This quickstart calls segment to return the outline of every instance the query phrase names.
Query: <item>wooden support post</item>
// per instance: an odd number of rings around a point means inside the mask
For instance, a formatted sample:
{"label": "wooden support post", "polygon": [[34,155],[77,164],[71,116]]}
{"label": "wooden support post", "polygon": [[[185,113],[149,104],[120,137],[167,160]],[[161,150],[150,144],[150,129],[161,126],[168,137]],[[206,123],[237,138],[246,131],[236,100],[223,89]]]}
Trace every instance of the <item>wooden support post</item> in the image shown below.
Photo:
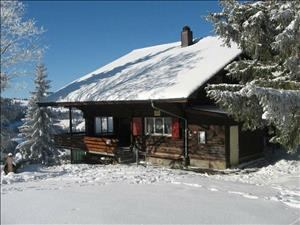
{"label": "wooden support post", "polygon": [[69,107],[69,128],[70,134],[72,137],[73,131],[72,126],[73,128],[72,123],[72,107]]}
{"label": "wooden support post", "polygon": [[[69,138],[71,139],[73,134],[72,123],[72,107],[69,107],[69,128],[70,136]],[[72,150],[72,146],[70,149],[71,153],[71,164],[74,163],[73,158],[74,158],[74,154]]]}

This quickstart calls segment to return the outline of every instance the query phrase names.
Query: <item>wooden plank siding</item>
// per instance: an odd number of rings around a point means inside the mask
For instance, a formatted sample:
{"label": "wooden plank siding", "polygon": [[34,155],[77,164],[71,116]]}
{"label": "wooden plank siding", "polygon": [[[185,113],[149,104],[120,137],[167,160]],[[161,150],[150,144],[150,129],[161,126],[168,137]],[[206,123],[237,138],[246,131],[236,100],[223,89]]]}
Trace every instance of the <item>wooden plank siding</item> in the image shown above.
{"label": "wooden plank siding", "polygon": [[[192,166],[207,168],[224,169],[228,166],[227,160],[228,156],[228,146],[226,142],[228,138],[226,134],[226,129],[227,125],[231,122],[226,116],[213,113],[194,111],[190,110],[187,115],[188,119],[188,127],[189,131],[188,138],[188,144],[190,164]],[[206,143],[198,143],[198,131],[205,131],[206,137]]]}
{"label": "wooden plank siding", "polygon": [[[213,125],[208,125],[204,126],[193,124],[189,126],[189,139],[188,137],[189,154],[190,158],[196,159],[219,160],[226,160],[225,149],[225,126]],[[198,143],[198,132],[201,131],[205,131],[206,133],[206,142],[207,143],[203,144]]]}
{"label": "wooden plank siding", "polygon": [[156,136],[145,136],[145,141],[147,156],[160,158],[173,159],[180,159],[184,156],[183,155],[184,142],[182,138],[174,139],[172,137]]}
{"label": "wooden plank siding", "polygon": [[103,154],[111,155],[113,156],[116,152],[118,146],[117,145],[117,140],[115,139],[106,138],[102,137],[91,137],[85,136],[84,139],[84,143],[86,147],[88,152],[102,153]]}

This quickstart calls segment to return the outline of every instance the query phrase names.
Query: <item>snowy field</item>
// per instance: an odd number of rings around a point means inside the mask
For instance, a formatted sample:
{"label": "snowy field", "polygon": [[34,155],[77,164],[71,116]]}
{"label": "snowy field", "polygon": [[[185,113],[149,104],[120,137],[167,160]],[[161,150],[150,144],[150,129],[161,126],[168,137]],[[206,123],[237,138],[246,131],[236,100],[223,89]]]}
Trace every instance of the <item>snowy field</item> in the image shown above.
{"label": "snowy field", "polygon": [[1,177],[1,224],[12,224],[16,223],[29,224],[47,224],[51,223],[60,224],[66,223],[73,224],[84,224],[88,223],[101,224],[144,224],[148,223],[157,224],[264,224],[300,224],[300,186],[299,161],[293,160],[280,160],[276,164],[261,168],[241,170],[227,170],[227,175],[211,175],[179,170],[173,170],[160,167],[128,165],[87,165],[83,164],[73,165],[68,164],[59,166],[47,167],[33,166],[27,167],[17,174],[12,173]]}

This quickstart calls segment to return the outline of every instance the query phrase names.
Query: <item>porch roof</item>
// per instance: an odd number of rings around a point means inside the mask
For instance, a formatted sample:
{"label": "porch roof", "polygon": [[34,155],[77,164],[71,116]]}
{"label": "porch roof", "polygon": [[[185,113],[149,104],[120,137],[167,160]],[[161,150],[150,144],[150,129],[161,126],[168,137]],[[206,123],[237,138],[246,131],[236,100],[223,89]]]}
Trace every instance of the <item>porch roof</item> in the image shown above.
{"label": "porch roof", "polygon": [[241,53],[241,50],[233,43],[230,48],[223,45],[223,41],[213,35],[196,41],[193,45],[186,47],[182,47],[180,42],[161,45],[135,50],[120,58],[78,79],[62,88],[43,100],[41,104],[46,105],[68,103],[109,102],[115,102],[122,101],[124,102],[137,101],[177,99],[187,99],[191,93],[201,86]]}

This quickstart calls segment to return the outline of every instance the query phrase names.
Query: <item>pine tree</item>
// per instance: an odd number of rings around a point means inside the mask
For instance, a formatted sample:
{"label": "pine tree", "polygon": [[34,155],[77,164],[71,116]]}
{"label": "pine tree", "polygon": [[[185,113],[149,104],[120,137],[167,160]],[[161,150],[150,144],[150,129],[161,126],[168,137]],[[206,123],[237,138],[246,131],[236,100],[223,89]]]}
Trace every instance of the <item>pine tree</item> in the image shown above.
{"label": "pine tree", "polygon": [[228,74],[233,80],[238,81],[238,84],[225,84],[209,85],[206,89],[209,97],[215,100],[220,106],[226,110],[238,121],[243,122],[244,129],[252,129],[261,128],[266,126],[274,128],[275,132],[271,140],[278,143],[287,148],[289,152],[295,152],[300,142],[300,1],[283,1],[275,0],[241,3],[234,0],[226,0],[221,2],[224,10],[220,13],[213,13],[208,16],[208,20],[213,22],[216,33],[222,37],[226,45],[231,46],[232,42],[236,42],[243,52],[241,59],[232,63],[227,66]]}
{"label": "pine tree", "polygon": [[24,124],[20,127],[20,131],[25,140],[24,142],[17,147],[22,154],[23,158],[31,162],[47,164],[52,163],[56,160],[58,153],[53,144],[53,140],[50,135],[53,134],[52,121],[50,114],[50,110],[45,107],[40,107],[36,104],[39,102],[48,94],[49,85],[50,81],[46,80],[47,77],[45,65],[39,64],[36,68],[36,77],[34,82],[36,86],[34,91],[29,101]]}

